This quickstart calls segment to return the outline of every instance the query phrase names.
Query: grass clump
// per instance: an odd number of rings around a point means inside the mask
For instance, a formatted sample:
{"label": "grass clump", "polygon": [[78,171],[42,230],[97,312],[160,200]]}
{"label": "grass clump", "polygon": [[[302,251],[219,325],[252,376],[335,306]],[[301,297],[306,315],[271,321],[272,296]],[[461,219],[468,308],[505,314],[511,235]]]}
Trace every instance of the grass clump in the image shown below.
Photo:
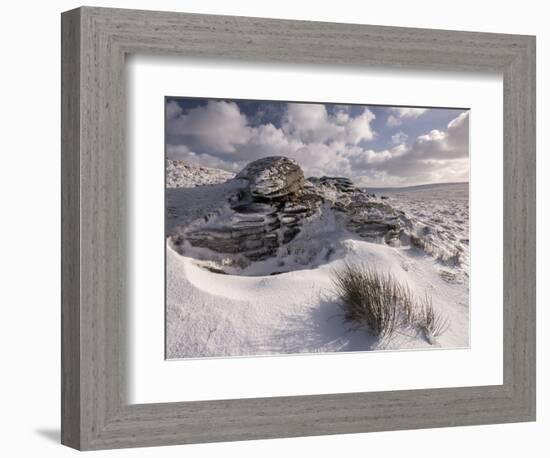
{"label": "grass clump", "polygon": [[426,293],[418,308],[418,318],[417,320],[426,338],[430,344],[434,343],[436,338],[445,332],[449,326],[448,320],[435,311],[433,305],[431,297]]}
{"label": "grass clump", "polygon": [[368,328],[372,334],[378,337],[390,337],[396,329],[398,318],[398,303],[401,293],[399,286],[391,275],[382,275],[372,269],[345,264],[342,269],[333,271],[333,283],[341,300],[340,304],[346,320]]}
{"label": "grass clump", "polygon": [[370,267],[346,263],[342,268],[334,270],[332,275],[333,284],[339,300],[339,305],[343,312],[345,320],[353,323],[358,327],[366,327],[372,335],[379,338],[390,338],[400,327],[421,329],[429,343],[433,344],[438,336],[445,332],[448,326],[448,321],[435,311],[430,297],[427,292],[424,298],[420,300],[411,292],[407,284],[401,284],[391,273],[383,274]]}

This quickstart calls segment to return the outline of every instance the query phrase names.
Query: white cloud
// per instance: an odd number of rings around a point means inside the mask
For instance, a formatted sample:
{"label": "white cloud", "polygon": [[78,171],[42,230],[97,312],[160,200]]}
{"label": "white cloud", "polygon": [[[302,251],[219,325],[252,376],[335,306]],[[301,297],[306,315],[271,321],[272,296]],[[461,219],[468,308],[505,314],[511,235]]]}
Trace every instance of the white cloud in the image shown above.
{"label": "white cloud", "polygon": [[465,111],[448,123],[447,129],[443,131],[439,130],[432,130],[427,134],[419,136],[416,140],[412,148],[411,154],[419,158],[439,160],[467,157],[469,153],[469,112]]}
{"label": "white cloud", "polygon": [[341,176],[349,176],[351,172],[347,158],[345,157],[335,144],[328,145],[321,143],[305,144],[288,155],[297,161],[303,169],[306,176],[321,176],[325,175],[332,176],[336,175]]}
{"label": "white cloud", "polygon": [[362,141],[371,141],[374,137],[374,131],[372,130],[371,123],[375,118],[374,114],[366,108],[362,114],[350,120],[345,125],[345,138],[347,143],[355,145]]}
{"label": "white cloud", "polygon": [[296,137],[306,142],[323,142],[327,139],[333,137],[337,132],[328,120],[328,115],[324,105],[314,104],[301,104],[288,104],[286,113],[283,122],[283,129],[286,134]]}
{"label": "white cloud", "polygon": [[396,127],[401,125],[402,123],[401,119],[393,115],[389,115],[386,123],[388,127]]}
{"label": "white cloud", "polygon": [[448,123],[447,128],[452,129],[456,129],[461,127],[459,126],[465,126],[467,121],[469,118],[469,111],[465,111],[461,113],[460,114],[460,115],[455,118]]}
{"label": "white cloud", "polygon": [[397,107],[399,108],[393,108],[392,110],[397,114],[399,118],[409,119],[413,119],[417,118],[429,110],[425,108],[423,108]]}
{"label": "white cloud", "polygon": [[167,120],[171,120],[175,118],[180,115],[183,111],[179,104],[178,103],[174,101],[170,101],[166,106],[166,116]]}
{"label": "white cloud", "polygon": [[245,144],[249,139],[251,135],[250,129],[247,125],[247,119],[245,115],[241,114],[238,106],[234,102],[216,101],[209,101],[206,105],[197,107],[184,114],[173,109],[169,110],[174,116],[167,121],[167,134],[168,142],[172,144],[186,144],[189,148],[198,152],[209,153],[234,153],[237,145]]}
{"label": "white cloud", "polygon": [[251,129],[251,135],[248,143],[240,147],[238,155],[244,159],[252,160],[257,158],[276,155],[283,155],[288,156],[298,149],[304,146],[303,142],[291,135],[288,135],[281,129],[276,128],[273,124],[265,124]]}
{"label": "white cloud", "polygon": [[166,147],[166,154],[168,158],[172,159],[183,160],[187,159],[190,152],[189,148],[185,145],[172,145],[168,144]]}
{"label": "white cloud", "polygon": [[210,101],[206,105],[200,106],[183,113],[179,107],[168,104],[167,109],[171,114],[167,118],[167,135],[169,146],[167,150],[169,157],[189,160],[204,166],[215,166],[234,171],[236,164],[244,164],[257,158],[275,155],[283,155],[295,158],[302,166],[307,176],[331,174],[351,173],[345,153],[349,147],[374,138],[371,122],[376,116],[367,108],[353,118],[346,109],[340,109],[330,116],[322,104],[288,104],[280,129],[271,124],[262,124],[256,127],[251,127],[235,103]]}
{"label": "white cloud", "polygon": [[[467,111],[460,114],[448,124],[445,130],[433,130],[426,134],[418,136],[410,146],[403,143],[393,148],[391,157],[386,156],[388,160],[381,162],[370,161],[365,169],[366,173],[361,178],[365,184],[372,186],[397,186],[405,184],[415,184],[441,182],[468,181],[469,177],[469,114]],[[374,170],[386,173],[384,174],[375,174]]]}
{"label": "white cloud", "polygon": [[[358,184],[366,186],[399,186],[415,184],[439,182],[468,181],[469,177],[468,125],[469,117],[468,112],[463,112],[450,122],[446,129],[434,130],[419,136],[410,144],[402,142],[387,150],[378,151],[359,148],[349,148],[346,153],[351,173],[350,177]],[[395,141],[402,136],[397,134],[393,136]]]}
{"label": "white cloud", "polygon": [[386,123],[388,127],[395,127],[399,126],[404,123],[398,118],[393,115],[389,115],[387,120]]}
{"label": "white cloud", "polygon": [[349,121],[350,117],[349,113],[347,111],[343,110],[338,110],[340,111],[337,111],[334,117],[335,123],[339,125],[344,125]]}
{"label": "white cloud", "polygon": [[395,127],[399,126],[403,124],[404,120],[408,120],[415,119],[419,117],[428,111],[428,109],[424,108],[397,107],[395,108],[391,108],[390,111],[391,112],[387,119],[386,124],[389,127]]}
{"label": "white cloud", "polygon": [[399,132],[393,135],[392,135],[391,139],[393,144],[395,145],[399,144],[404,143],[407,141],[408,137],[408,135],[401,131],[399,131]]}
{"label": "white cloud", "polygon": [[[300,163],[306,176],[347,176],[362,186],[394,186],[435,182],[467,180],[469,171],[468,152],[468,112],[463,112],[449,123],[446,129],[433,130],[410,141],[406,134],[400,131],[391,136],[392,148],[379,150],[364,145],[376,137],[371,123],[376,117],[368,108],[353,116],[350,109],[338,108],[330,114],[322,104],[288,104],[280,128],[272,124],[250,125],[246,116],[241,113],[237,104],[230,102],[211,101],[206,104],[183,112],[179,107],[167,105],[167,153],[169,157],[182,159],[205,166],[216,167],[235,172],[243,168],[248,162],[264,156],[281,155],[293,158]],[[394,114],[408,117],[421,116],[425,109],[418,109],[415,114],[411,111]]]}
{"label": "white cloud", "polygon": [[343,110],[339,110],[333,115],[329,115],[324,105],[320,104],[313,104],[293,103],[288,105],[287,111],[283,120],[282,128],[285,133],[294,137],[305,143],[326,143],[330,141],[347,143],[355,145],[361,141],[368,141],[374,139],[374,132],[370,123],[375,117],[371,111],[365,108],[361,114],[352,118],[349,113]]}

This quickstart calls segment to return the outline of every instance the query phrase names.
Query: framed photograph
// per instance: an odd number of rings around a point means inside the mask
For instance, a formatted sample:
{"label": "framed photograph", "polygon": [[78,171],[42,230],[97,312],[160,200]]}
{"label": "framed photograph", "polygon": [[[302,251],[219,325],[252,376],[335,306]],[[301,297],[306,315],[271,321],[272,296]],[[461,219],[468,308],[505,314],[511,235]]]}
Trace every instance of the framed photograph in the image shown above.
{"label": "framed photograph", "polygon": [[246,100],[227,100],[167,97],[166,102],[166,359],[437,348],[468,348],[469,344],[469,109],[405,107]]}
{"label": "framed photograph", "polygon": [[62,444],[84,450],[528,421],[535,420],[535,37],[527,36],[82,7],[62,14]]}

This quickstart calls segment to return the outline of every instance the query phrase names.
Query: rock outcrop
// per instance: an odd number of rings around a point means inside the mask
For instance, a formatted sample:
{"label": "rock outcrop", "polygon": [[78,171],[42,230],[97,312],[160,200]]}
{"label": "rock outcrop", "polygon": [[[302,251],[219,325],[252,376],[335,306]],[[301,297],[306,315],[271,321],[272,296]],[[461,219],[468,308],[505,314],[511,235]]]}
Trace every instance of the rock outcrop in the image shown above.
{"label": "rock outcrop", "polygon": [[332,212],[338,225],[370,241],[393,243],[400,237],[404,215],[353,184],[350,179],[338,177],[305,178],[300,166],[293,160],[285,157],[266,157],[250,163],[234,177],[235,185],[232,192],[217,210],[197,219],[184,227],[179,227],[172,236],[173,245],[182,249],[186,242],[192,247],[206,248],[216,253],[228,254],[247,262],[264,260],[277,255],[279,248],[292,243],[306,224],[315,224],[315,218],[326,212]]}
{"label": "rock outcrop", "polygon": [[260,159],[250,163],[235,177],[241,179],[248,181],[247,188],[253,198],[263,200],[263,199],[270,200],[285,198],[285,196],[291,196],[301,192],[304,186],[305,180],[303,172],[300,167],[294,160],[281,156],[273,156]]}
{"label": "rock outcrop", "polygon": [[261,260],[273,256],[281,245],[289,242],[300,232],[299,226],[302,219],[311,215],[316,211],[322,199],[319,195],[309,192],[305,185],[306,180],[301,169],[295,161],[284,157],[269,157],[252,162],[234,178],[242,183],[237,192],[229,196],[227,203],[218,213],[185,229],[182,235],[192,246],[207,248],[220,253],[239,254],[252,261]]}
{"label": "rock outcrop", "polygon": [[401,228],[404,221],[404,214],[377,200],[374,194],[368,193],[354,186],[350,179],[337,177],[322,177],[320,178],[310,178],[311,182],[315,184],[317,192],[332,199],[332,209],[342,215],[342,219],[347,229],[363,238],[373,241],[383,241],[394,244],[401,234]]}

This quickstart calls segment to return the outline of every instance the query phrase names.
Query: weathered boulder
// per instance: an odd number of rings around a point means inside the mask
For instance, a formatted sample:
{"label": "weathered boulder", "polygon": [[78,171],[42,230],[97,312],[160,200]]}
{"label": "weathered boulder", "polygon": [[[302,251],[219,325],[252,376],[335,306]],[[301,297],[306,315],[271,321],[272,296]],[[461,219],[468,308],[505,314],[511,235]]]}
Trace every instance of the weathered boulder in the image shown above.
{"label": "weathered boulder", "polygon": [[361,237],[373,241],[383,240],[387,243],[395,243],[401,234],[402,228],[402,221],[403,215],[395,210],[390,206],[380,202],[370,202],[366,204],[363,202],[353,202],[343,209],[347,216],[347,228]]}
{"label": "weathered boulder", "polygon": [[242,183],[238,191],[229,196],[227,201],[220,211],[209,217],[208,221],[199,221],[184,229],[181,241],[186,240],[193,246],[206,248],[221,253],[238,254],[251,261],[262,260],[274,256],[281,245],[290,241],[300,232],[299,225],[301,220],[315,213],[322,199],[305,187],[306,183],[302,170],[295,161],[284,157],[268,157],[250,163],[234,178]]}
{"label": "weathered boulder", "polygon": [[247,165],[241,172],[237,174],[236,178],[243,179],[248,181],[248,188],[252,196],[257,199],[279,199],[294,194],[299,193],[303,188],[305,181],[303,172],[298,164],[294,160],[281,156],[273,156],[259,159]]}
{"label": "weathered boulder", "polygon": [[347,178],[343,177],[330,177],[324,176],[320,178],[314,177],[309,178],[308,180],[318,186],[327,187],[331,187],[335,189],[340,192],[346,193],[355,192],[357,189],[351,180]]}
{"label": "weathered boulder", "polygon": [[351,180],[341,177],[324,177],[318,178],[309,178],[311,182],[315,184],[321,194],[332,201],[332,209],[339,213],[347,229],[363,238],[373,241],[384,241],[388,243],[395,243],[400,236],[401,232],[403,214],[395,210],[389,205],[380,202],[374,196],[355,186]]}
{"label": "weathered boulder", "polygon": [[393,243],[400,235],[403,215],[353,184],[350,179],[339,177],[306,178],[296,161],[279,156],[260,159],[249,164],[235,177],[232,192],[217,210],[178,229],[172,238],[174,245],[181,247],[187,242],[194,247],[206,248],[214,252],[231,255],[247,262],[267,259],[276,255],[281,247],[291,242],[301,232],[305,219],[319,217],[323,211],[334,212],[335,218],[341,226],[367,240]]}

